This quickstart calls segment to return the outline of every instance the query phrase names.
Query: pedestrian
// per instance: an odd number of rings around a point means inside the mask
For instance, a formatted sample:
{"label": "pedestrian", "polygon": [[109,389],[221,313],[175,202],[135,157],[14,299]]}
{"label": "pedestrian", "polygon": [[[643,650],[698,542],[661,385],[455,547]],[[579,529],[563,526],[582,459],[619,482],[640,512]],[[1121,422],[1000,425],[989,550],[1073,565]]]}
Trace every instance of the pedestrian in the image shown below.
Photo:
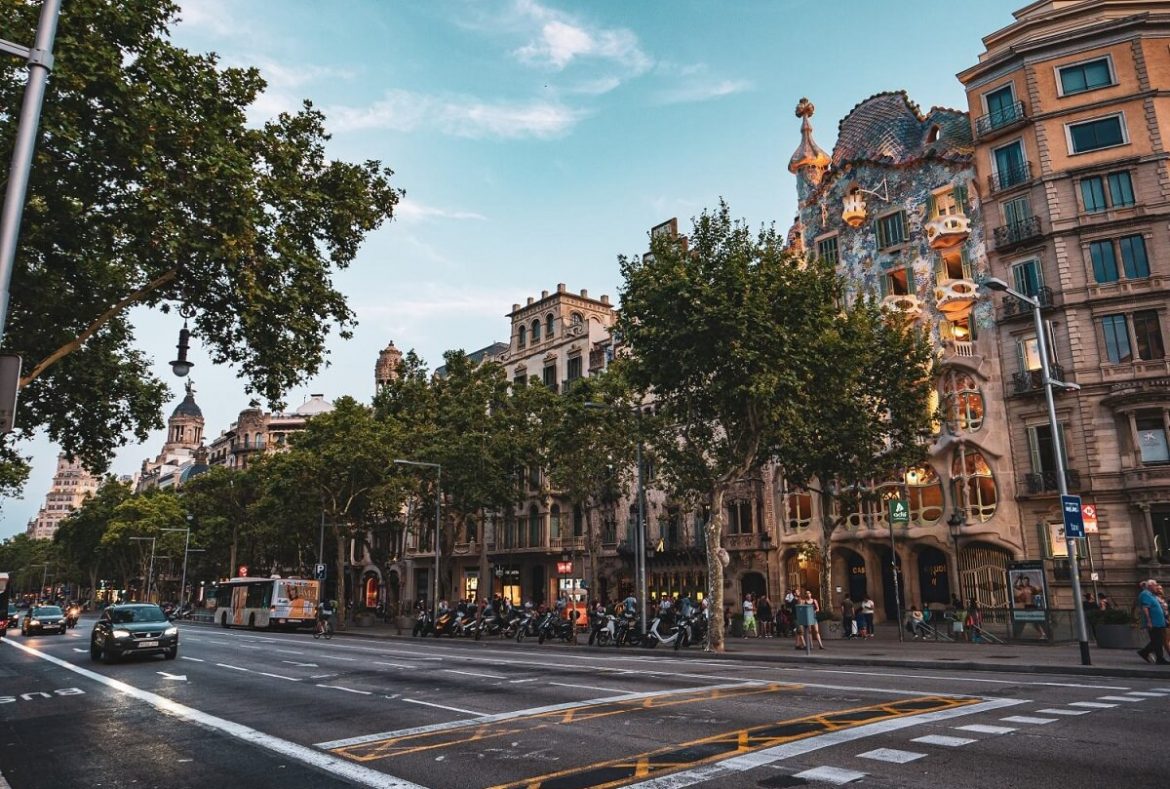
{"label": "pedestrian", "polygon": [[755,607],[753,599],[753,595],[750,593],[745,596],[742,609],[743,611],[743,637],[747,637],[750,630],[752,637],[758,637],[758,633],[755,615]]}
{"label": "pedestrian", "polygon": [[1103,592],[1098,594],[1098,608],[1101,610],[1108,610],[1114,607],[1110,598]]}
{"label": "pedestrian", "polygon": [[855,626],[855,603],[847,592],[842,604],[842,636],[847,639],[853,638]]}
{"label": "pedestrian", "polygon": [[907,630],[912,633],[914,639],[926,638],[927,633],[925,623],[925,614],[915,606],[911,606],[906,625]]}
{"label": "pedestrian", "polygon": [[773,638],[773,613],[771,603],[766,594],[760,597],[757,614],[758,616],[758,624],[763,638]]}
{"label": "pedestrian", "polygon": [[[1149,643],[1137,652],[1147,663],[1152,662],[1161,665],[1169,665],[1165,653],[1165,639],[1167,623],[1166,611],[1157,596],[1158,584],[1154,578],[1143,583],[1137,602],[1140,623],[1146,627],[1149,637]],[[1151,662],[1151,653],[1155,659]]]}
{"label": "pedestrian", "polygon": [[983,643],[982,634],[983,617],[981,607],[976,599],[971,599],[968,604],[964,621],[965,628],[969,634],[969,640],[976,643]]}
{"label": "pedestrian", "polygon": [[812,596],[811,590],[806,589],[804,593],[805,595],[802,601],[803,604],[812,606],[814,615],[813,624],[808,628],[809,632],[808,635],[810,647],[814,638],[819,649],[823,650],[825,648],[822,641],[818,621],[815,616],[819,611],[819,603],[817,599]]}
{"label": "pedestrian", "polygon": [[874,603],[869,595],[865,593],[861,605],[865,631],[863,637],[871,639],[874,637],[874,623],[875,607]]}

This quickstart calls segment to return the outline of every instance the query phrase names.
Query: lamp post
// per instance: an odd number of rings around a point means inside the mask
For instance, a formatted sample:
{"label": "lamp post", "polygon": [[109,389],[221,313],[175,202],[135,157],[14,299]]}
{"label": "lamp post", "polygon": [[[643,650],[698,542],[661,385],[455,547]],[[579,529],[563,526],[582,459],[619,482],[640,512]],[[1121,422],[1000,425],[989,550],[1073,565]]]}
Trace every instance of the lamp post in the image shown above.
{"label": "lamp post", "polygon": [[[185,532],[184,552],[182,570],[179,599],[180,606],[182,605],[185,592],[185,584],[187,569],[187,560],[189,549],[190,526],[185,528],[165,528],[160,530],[163,532]],[[193,516],[188,515],[189,523]]]}
{"label": "lamp post", "polygon": [[34,568],[39,566],[43,568],[42,583],[37,595],[38,599],[42,597],[45,586],[47,582],[47,569],[50,563],[37,563],[29,565],[29,569]]}
{"label": "lamp post", "polygon": [[435,530],[434,559],[434,597],[432,601],[433,621],[437,621],[438,615],[438,602],[440,594],[439,566],[440,562],[441,486],[441,464],[401,459],[396,459],[392,462],[401,465],[428,468],[434,468],[436,472]]}
{"label": "lamp post", "polygon": [[645,486],[643,472],[643,442],[640,422],[642,413],[641,405],[637,404],[626,409],[610,404],[589,401],[584,404],[585,409],[633,410],[638,421],[636,453],[637,479],[637,520],[635,528],[633,551],[635,558],[635,571],[638,582],[639,610],[641,631],[644,635],[648,631],[647,616],[648,603],[646,584],[645,502]]}
{"label": "lamp post", "polygon": [[965,516],[959,508],[955,507],[946,521],[954,547],[953,554],[954,572],[952,586],[952,596],[958,591],[960,600],[963,599],[960,576],[959,547],[959,539],[965,520]]}
{"label": "lamp post", "polygon": [[151,550],[149,566],[146,582],[146,602],[150,602],[150,597],[153,574],[153,568],[155,545],[156,538],[152,537],[130,537],[130,541],[149,541],[151,544]]}
{"label": "lamp post", "polygon": [[[1059,494],[1062,498],[1068,495],[1064,450],[1054,401],[1053,386],[1064,390],[1078,390],[1080,386],[1053,379],[1050,374],[1048,340],[1041,312],[1041,304],[1038,298],[1024,294],[1011,288],[1002,279],[988,278],[983,284],[991,290],[1008,294],[1031,306],[1034,320],[1046,406],[1052,438]],[[1074,612],[1082,665],[1091,665],[1084,608],[1081,603],[1082,598],[1076,540],[1066,536],[1066,545],[1069,558]]]}

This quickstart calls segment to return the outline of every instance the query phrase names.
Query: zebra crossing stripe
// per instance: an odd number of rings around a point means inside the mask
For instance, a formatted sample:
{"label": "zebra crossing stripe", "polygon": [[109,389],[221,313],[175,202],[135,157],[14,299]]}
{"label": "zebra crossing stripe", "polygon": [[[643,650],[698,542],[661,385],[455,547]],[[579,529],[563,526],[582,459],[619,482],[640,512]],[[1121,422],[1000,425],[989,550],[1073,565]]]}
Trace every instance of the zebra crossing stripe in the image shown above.
{"label": "zebra crossing stripe", "polygon": [[865,773],[839,768],[827,766],[822,766],[797,773],[792,777],[809,781],[818,781],[838,785],[854,782],[866,777]]}

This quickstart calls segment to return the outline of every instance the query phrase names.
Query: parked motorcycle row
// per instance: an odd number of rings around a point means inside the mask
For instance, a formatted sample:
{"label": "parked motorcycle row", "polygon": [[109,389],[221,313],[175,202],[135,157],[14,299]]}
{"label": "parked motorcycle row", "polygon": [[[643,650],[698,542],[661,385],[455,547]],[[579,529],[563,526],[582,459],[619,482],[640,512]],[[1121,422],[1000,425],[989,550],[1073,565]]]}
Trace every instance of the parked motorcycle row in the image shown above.
{"label": "parked motorcycle row", "polygon": [[473,609],[440,609],[437,621],[429,609],[418,611],[412,633],[414,637],[443,636],[449,637],[513,639],[518,643],[534,638],[541,644],[551,640],[577,644],[582,636],[587,636],[589,644],[604,647],[638,646],[653,648],[660,644],[676,649],[704,643],[707,633],[707,620],[703,611],[696,607],[685,614],[656,614],[648,623],[647,632],[641,632],[640,622],[636,614],[620,614],[598,611],[590,612],[588,626],[579,626],[555,610],[539,610],[532,608],[511,608],[506,611],[497,611],[489,607],[478,613]]}

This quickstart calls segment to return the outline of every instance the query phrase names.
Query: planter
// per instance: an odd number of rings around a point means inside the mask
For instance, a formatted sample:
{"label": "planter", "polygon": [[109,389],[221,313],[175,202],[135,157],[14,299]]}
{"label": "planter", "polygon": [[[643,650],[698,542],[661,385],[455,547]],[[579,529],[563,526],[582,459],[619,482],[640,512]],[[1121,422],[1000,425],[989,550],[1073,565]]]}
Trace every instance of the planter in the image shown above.
{"label": "planter", "polygon": [[375,617],[373,613],[359,613],[355,615],[355,625],[358,627],[370,627],[374,625]]}
{"label": "planter", "polygon": [[1097,647],[1105,649],[1133,649],[1140,648],[1148,642],[1148,638],[1145,632],[1127,624],[1096,624],[1093,629]]}

